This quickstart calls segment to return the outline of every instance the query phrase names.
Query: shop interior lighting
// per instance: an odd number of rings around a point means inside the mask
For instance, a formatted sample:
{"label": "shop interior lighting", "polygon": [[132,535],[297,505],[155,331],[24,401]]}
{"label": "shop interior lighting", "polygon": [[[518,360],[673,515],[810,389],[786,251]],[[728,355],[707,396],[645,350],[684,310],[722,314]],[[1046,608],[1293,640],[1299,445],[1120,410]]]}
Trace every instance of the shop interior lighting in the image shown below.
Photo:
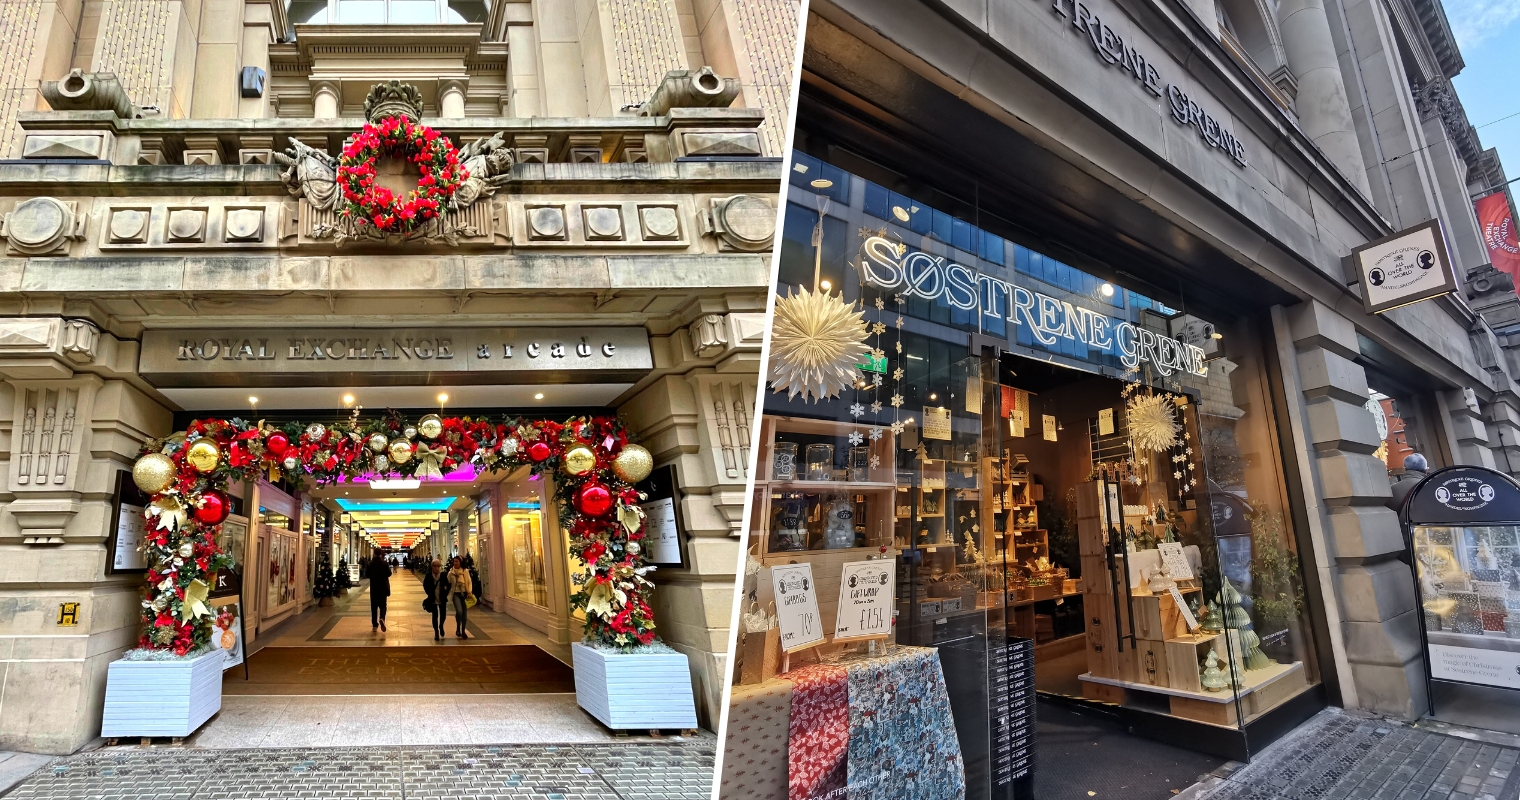
{"label": "shop interior lighting", "polygon": [[907,210],[899,206],[893,206],[892,211],[893,215],[899,220],[903,222],[908,222],[910,219],[910,215]]}
{"label": "shop interior lighting", "polygon": [[1112,297],[1115,292],[1115,287],[1110,283],[1105,282],[1100,287],[1100,293],[1105,297]]}
{"label": "shop interior lighting", "polygon": [[540,392],[535,394],[534,397],[535,400],[544,400],[544,394]]}
{"label": "shop interior lighting", "polygon": [[923,361],[924,359],[918,355],[908,354],[907,357],[908,359],[913,360]]}
{"label": "shop interior lighting", "polygon": [[436,397],[440,404],[446,403],[449,399],[449,395],[446,393],[441,393]]}
{"label": "shop interior lighting", "polygon": [[1211,338],[1215,340],[1221,340],[1224,336],[1216,330],[1211,334]]}
{"label": "shop interior lighting", "polygon": [[380,510],[377,515],[384,516],[405,516],[415,513],[409,509],[388,509],[386,510]]}
{"label": "shop interior lighting", "polygon": [[827,292],[831,290],[832,288],[831,282],[827,280],[822,280],[820,283],[820,287],[823,291]]}
{"label": "shop interior lighting", "polygon": [[811,181],[811,186],[818,189],[826,189],[830,188],[834,185],[831,180],[824,178],[818,178]]}
{"label": "shop interior lighting", "polygon": [[931,392],[929,395],[929,400],[933,401],[937,400],[937,393]]}
{"label": "shop interior lighting", "polygon": [[371,489],[381,489],[404,490],[416,489],[420,487],[421,483],[420,479],[412,478],[399,478],[395,479],[382,479],[370,480],[368,483]]}
{"label": "shop interior lighting", "polygon": [[349,393],[344,394],[342,399],[346,407],[354,404],[356,399],[354,395]]}

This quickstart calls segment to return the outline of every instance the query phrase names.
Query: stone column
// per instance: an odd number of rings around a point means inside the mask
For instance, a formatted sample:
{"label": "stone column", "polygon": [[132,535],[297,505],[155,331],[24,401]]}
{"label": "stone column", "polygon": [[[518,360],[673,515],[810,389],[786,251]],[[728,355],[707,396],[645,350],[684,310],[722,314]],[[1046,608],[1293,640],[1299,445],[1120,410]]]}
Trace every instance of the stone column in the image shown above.
{"label": "stone column", "polygon": [[465,86],[463,82],[458,80],[446,80],[439,83],[439,117],[446,119],[459,119],[465,117]]}
{"label": "stone column", "polygon": [[1490,437],[1477,399],[1472,389],[1458,389],[1440,393],[1438,400],[1441,406],[1443,419],[1449,426],[1450,438],[1455,442],[1454,455],[1458,463],[1495,468],[1494,456],[1489,447]]}
{"label": "stone column", "polygon": [[[0,608],[0,637],[5,645],[0,692],[0,749],[63,754],[77,750],[99,735],[107,665],[137,641],[142,574],[112,571],[107,543],[113,531],[113,498],[119,473],[130,471],[142,440],[170,433],[172,413],[149,397],[135,373],[137,343],[117,339],[86,321],[44,317],[0,318],[0,441],[4,442],[0,473]],[[77,625],[60,618],[60,607],[77,603]]]}
{"label": "stone column", "polygon": [[1485,408],[1485,425],[1493,434],[1491,444],[1495,446],[1492,451],[1496,469],[1503,471],[1514,477],[1520,478],[1520,396],[1507,391],[1497,396]]}
{"label": "stone column", "polygon": [[1359,350],[1354,324],[1319,302],[1310,301],[1285,310],[1293,352],[1284,365],[1286,386],[1297,387],[1289,402],[1300,404],[1305,427],[1307,488],[1318,496],[1306,501],[1328,540],[1320,546],[1339,613],[1339,629],[1350,674],[1339,675],[1348,705],[1411,719],[1425,710],[1425,691],[1418,619],[1411,569],[1396,558],[1405,547],[1397,515],[1385,505],[1390,497],[1386,466],[1372,454],[1380,443],[1372,417],[1364,409],[1368,391],[1364,369],[1353,361]]}
{"label": "stone column", "polygon": [[1289,67],[1297,78],[1298,88],[1295,104],[1301,126],[1345,177],[1365,195],[1371,195],[1343,79],[1323,0],[1283,0],[1276,9]]}
{"label": "stone column", "polygon": [[340,87],[335,83],[328,81],[319,81],[313,85],[313,106],[315,119],[333,119],[339,117],[340,99]]}

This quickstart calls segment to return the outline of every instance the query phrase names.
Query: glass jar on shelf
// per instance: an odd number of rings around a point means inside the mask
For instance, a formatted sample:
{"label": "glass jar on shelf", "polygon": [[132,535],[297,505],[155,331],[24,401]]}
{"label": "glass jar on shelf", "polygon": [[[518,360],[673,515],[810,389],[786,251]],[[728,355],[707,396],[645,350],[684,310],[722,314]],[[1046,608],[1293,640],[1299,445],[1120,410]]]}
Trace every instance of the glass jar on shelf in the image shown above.
{"label": "glass jar on shelf", "polygon": [[807,480],[812,481],[832,481],[834,476],[834,444],[814,443],[807,446],[806,450]]}
{"label": "glass jar on shelf", "polygon": [[841,549],[853,547],[855,542],[854,508],[850,497],[844,493],[832,493],[821,498],[825,520],[823,543],[823,549]]}
{"label": "glass jar on shelf", "polygon": [[850,448],[848,455],[849,472],[848,479],[852,481],[863,482],[869,480],[869,471],[870,449],[865,446],[855,446]]}
{"label": "glass jar on shelf", "polygon": [[772,514],[771,537],[768,548],[771,552],[797,551],[807,549],[807,496],[800,493],[785,493],[772,500]]}
{"label": "glass jar on shelf", "polygon": [[775,481],[782,481],[787,482],[797,480],[797,470],[799,450],[799,445],[794,442],[783,442],[777,441],[774,446],[771,479]]}

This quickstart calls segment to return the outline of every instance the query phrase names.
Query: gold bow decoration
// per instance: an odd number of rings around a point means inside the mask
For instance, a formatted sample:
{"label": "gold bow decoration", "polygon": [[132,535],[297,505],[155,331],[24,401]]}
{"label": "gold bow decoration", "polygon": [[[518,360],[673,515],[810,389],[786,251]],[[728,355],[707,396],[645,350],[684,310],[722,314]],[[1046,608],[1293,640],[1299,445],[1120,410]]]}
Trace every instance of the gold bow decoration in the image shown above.
{"label": "gold bow decoration", "polygon": [[196,579],[187,587],[180,616],[182,621],[188,622],[197,617],[209,615],[211,613],[205,602],[209,594],[210,586],[207,582]]}
{"label": "gold bow decoration", "polygon": [[157,519],[157,529],[175,531],[187,520],[188,514],[185,508],[176,497],[169,495],[154,499],[147,510],[148,515]]}
{"label": "gold bow decoration", "polygon": [[627,596],[625,592],[616,588],[609,582],[597,582],[589,589],[586,611],[588,615],[595,614],[608,619],[615,615],[613,603],[614,598],[619,609],[627,603]]}
{"label": "gold bow decoration", "polygon": [[617,515],[619,521],[629,535],[636,533],[642,525],[645,513],[640,506],[626,504],[619,499]]}
{"label": "gold bow decoration", "polygon": [[416,443],[415,456],[419,461],[415,475],[420,478],[442,478],[441,463],[447,455],[447,449],[442,446],[432,446],[424,442],[420,441]]}

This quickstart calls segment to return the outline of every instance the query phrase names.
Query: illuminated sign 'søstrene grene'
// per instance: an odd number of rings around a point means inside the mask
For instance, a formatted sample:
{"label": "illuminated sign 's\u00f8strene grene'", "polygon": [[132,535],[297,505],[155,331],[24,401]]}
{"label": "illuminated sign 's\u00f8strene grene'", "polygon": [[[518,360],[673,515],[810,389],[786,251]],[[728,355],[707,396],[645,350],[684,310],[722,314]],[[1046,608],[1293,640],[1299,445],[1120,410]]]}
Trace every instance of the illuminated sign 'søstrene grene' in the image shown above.
{"label": "illuminated sign 's\u00f8strene grene'", "polygon": [[1201,376],[1207,375],[1206,355],[1201,348],[1066,301],[1060,300],[921,251],[909,251],[884,237],[874,236],[863,241],[861,269],[866,282],[888,290],[899,291],[904,297],[940,300],[962,311],[978,310],[984,317],[1002,317],[1016,325],[1025,325],[1035,340],[1048,347],[1064,340],[1081,343],[1092,348],[1116,354],[1123,365],[1131,369],[1145,362],[1163,376],[1179,371]]}

